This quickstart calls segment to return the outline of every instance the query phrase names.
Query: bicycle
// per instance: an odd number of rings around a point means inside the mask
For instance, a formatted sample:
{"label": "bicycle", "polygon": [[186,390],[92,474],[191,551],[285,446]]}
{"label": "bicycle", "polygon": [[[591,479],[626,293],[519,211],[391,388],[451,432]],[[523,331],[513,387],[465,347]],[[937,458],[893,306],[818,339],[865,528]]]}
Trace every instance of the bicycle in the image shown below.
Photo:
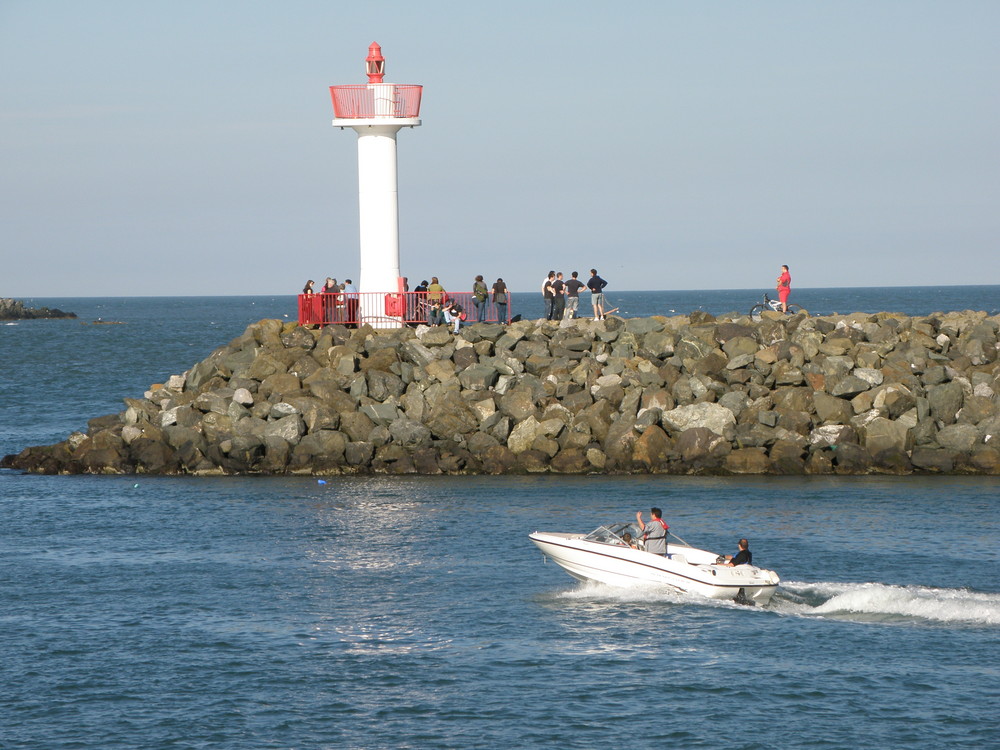
{"label": "bicycle", "polygon": [[[750,317],[752,321],[759,322],[762,316],[761,313],[767,310],[781,313],[781,304],[780,300],[770,298],[766,291],[763,296],[763,302],[755,304],[750,310]],[[792,304],[787,304],[787,314],[792,315],[805,311],[800,306]]]}

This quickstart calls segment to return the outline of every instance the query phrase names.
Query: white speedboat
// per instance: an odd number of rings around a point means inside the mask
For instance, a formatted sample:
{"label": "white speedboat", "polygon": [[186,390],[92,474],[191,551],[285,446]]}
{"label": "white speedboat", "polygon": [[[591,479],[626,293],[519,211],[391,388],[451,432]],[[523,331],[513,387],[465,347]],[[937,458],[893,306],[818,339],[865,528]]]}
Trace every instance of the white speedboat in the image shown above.
{"label": "white speedboat", "polygon": [[[594,581],[616,586],[659,584],[716,599],[727,599],[746,604],[767,604],[778,586],[779,578],[776,572],[751,565],[728,566],[717,553],[691,547],[671,533],[668,538],[667,556],[646,552],[638,540],[642,535],[634,524],[626,522],[602,526],[588,534],[535,531],[528,536],[541,551],[575,578],[582,581]],[[632,537],[632,544],[628,543],[626,534]]]}

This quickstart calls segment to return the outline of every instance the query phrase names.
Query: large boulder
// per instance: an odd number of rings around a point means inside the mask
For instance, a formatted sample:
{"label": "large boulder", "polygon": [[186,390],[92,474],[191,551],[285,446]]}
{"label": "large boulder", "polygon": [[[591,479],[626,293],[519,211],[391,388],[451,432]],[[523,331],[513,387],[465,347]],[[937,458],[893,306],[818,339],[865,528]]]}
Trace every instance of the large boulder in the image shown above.
{"label": "large boulder", "polygon": [[912,438],[909,428],[904,424],[878,416],[866,425],[864,436],[864,446],[870,455],[874,456],[886,450],[891,450],[904,452],[912,448]]}
{"label": "large boulder", "polygon": [[953,381],[928,388],[927,395],[931,415],[945,424],[953,424],[956,420],[956,416],[964,403],[964,391],[960,383]]}
{"label": "large boulder", "polygon": [[671,432],[679,433],[694,428],[707,428],[717,435],[731,439],[736,425],[736,419],[732,411],[724,406],[714,403],[703,402],[675,408],[662,413],[662,423],[669,428]]}

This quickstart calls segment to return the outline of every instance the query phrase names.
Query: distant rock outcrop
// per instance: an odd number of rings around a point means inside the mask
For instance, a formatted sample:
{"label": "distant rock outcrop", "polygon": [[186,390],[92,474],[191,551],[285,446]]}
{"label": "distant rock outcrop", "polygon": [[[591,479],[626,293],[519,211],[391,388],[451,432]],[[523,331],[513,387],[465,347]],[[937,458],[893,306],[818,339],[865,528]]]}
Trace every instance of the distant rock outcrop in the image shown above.
{"label": "distant rock outcrop", "polygon": [[76,314],[71,312],[64,312],[58,309],[51,309],[47,307],[37,308],[26,308],[22,301],[9,298],[0,298],[0,320],[48,319],[54,319],[77,318]]}
{"label": "distant rock outcrop", "polygon": [[124,412],[91,420],[88,430],[55,445],[31,448],[3,459],[2,466],[43,473],[264,474],[417,474],[520,473],[808,474],[927,473],[1000,474],[1000,371],[997,317],[969,311],[914,318],[888,313],[819,317],[767,314],[757,324],[744,317],[721,321],[703,313],[688,317],[471,324],[456,335],[441,327],[380,331],[332,326],[317,331],[264,319],[187,371],[126,402]]}

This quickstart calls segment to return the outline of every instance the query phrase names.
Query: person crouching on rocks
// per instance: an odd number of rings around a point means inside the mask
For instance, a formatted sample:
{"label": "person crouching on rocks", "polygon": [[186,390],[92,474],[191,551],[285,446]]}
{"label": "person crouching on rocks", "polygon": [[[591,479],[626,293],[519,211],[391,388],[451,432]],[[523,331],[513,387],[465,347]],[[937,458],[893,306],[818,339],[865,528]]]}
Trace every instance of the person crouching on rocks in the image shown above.
{"label": "person crouching on rocks", "polygon": [[444,309],[441,300],[436,300],[428,303],[428,325],[433,326],[444,324]]}
{"label": "person crouching on rocks", "polygon": [[451,323],[454,322],[454,333],[459,333],[459,331],[463,314],[463,309],[461,305],[453,301],[449,305],[444,312],[444,317],[447,323]]}

